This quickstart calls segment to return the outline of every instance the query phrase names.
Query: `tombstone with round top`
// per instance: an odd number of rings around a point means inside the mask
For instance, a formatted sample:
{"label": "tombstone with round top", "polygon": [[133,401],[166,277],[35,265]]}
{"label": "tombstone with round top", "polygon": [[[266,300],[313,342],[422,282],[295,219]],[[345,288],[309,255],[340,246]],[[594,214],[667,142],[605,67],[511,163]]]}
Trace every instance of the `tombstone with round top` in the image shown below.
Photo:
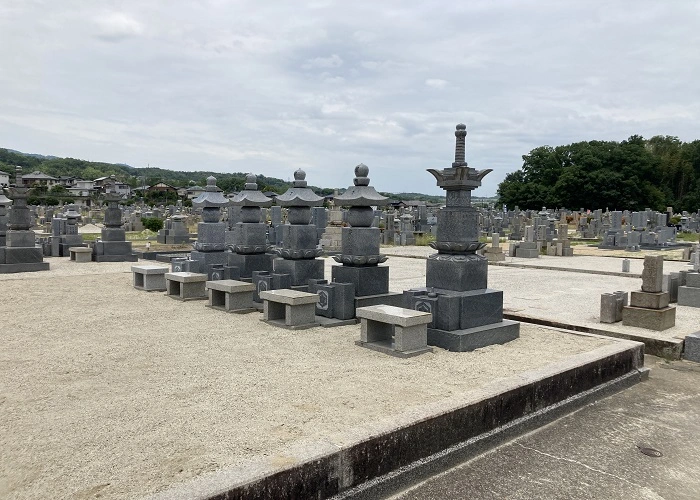
{"label": "tombstone with round top", "polygon": [[0,247],[0,273],[32,272],[37,271],[49,270],[49,263],[43,261],[43,248],[36,245],[36,237],[34,231],[30,230],[31,224],[31,214],[27,202],[29,188],[24,185],[22,178],[22,168],[18,166],[16,170],[16,177],[15,186],[8,189],[9,194],[13,202],[8,217],[8,229],[5,236],[5,246]]}
{"label": "tombstone with round top", "polygon": [[[216,185],[216,178],[211,176],[207,178],[206,190],[192,201],[193,207],[202,209],[202,222],[198,223],[197,239],[193,244],[193,250],[190,255],[190,259],[198,262],[198,272],[212,276],[214,266],[223,266],[228,264],[229,253],[226,252],[225,241],[226,223],[220,221],[222,208],[227,207],[230,202]],[[223,279],[222,273],[218,279]]]}
{"label": "tombstone with round top", "polygon": [[486,258],[475,253],[486,245],[479,242],[478,212],[471,204],[471,191],[481,185],[481,181],[492,169],[478,170],[469,167],[465,159],[465,149],[466,125],[460,124],[455,128],[456,143],[455,160],[450,167],[442,170],[428,169],[437,181],[437,185],[446,191],[446,206],[439,211],[436,241],[430,244],[438,253],[429,256],[426,265],[426,287],[404,291],[404,307],[432,313],[434,317],[428,329],[428,343],[453,351],[469,351],[492,344],[500,344],[519,338],[519,323],[503,319],[503,292],[487,288],[488,267]]}
{"label": "tombstone with round top", "polygon": [[266,224],[262,220],[262,213],[261,208],[266,208],[272,206],[272,200],[259,191],[255,174],[248,174],[246,178],[245,189],[231,199],[231,204],[240,208],[240,222],[237,222],[234,231],[233,243],[226,245],[234,252],[228,256],[228,264],[240,268],[240,278],[252,278],[252,271],[265,271],[272,272],[273,268],[272,263],[273,255],[268,253],[267,232]]}
{"label": "tombstone with round top", "polygon": [[324,276],[324,262],[317,258],[323,252],[318,243],[318,234],[316,226],[311,224],[312,213],[311,208],[323,204],[323,198],[315,194],[307,185],[306,173],[300,169],[295,172],[293,185],[283,194],[277,197],[276,201],[280,206],[288,208],[287,219],[287,224],[278,226],[277,230],[281,232],[282,245],[274,250],[279,257],[273,260],[273,269],[275,273],[289,274],[291,279],[291,285],[295,287],[308,286],[309,279],[315,279],[322,280]]}

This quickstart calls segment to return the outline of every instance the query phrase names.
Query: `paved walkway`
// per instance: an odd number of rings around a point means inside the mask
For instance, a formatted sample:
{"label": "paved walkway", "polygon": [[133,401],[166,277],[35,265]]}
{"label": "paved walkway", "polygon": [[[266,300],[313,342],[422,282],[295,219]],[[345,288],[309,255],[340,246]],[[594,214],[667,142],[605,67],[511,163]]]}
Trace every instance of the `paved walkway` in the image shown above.
{"label": "paved walkway", "polygon": [[[700,365],[688,362],[670,362],[647,356],[646,365],[651,368],[649,380],[590,405],[557,421],[430,479],[394,497],[398,500],[463,499],[564,499],[575,500],[636,498],[640,499],[695,500],[700,497],[700,397],[698,389]],[[639,446],[654,448],[664,455],[657,458],[640,453]]]}

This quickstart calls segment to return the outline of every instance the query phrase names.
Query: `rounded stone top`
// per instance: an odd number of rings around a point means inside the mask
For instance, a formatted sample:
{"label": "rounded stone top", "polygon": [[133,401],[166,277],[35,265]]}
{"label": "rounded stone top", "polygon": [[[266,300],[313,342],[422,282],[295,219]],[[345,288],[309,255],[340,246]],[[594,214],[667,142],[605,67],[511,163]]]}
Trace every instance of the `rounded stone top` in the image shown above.
{"label": "rounded stone top", "polygon": [[294,179],[298,181],[302,181],[305,180],[306,174],[302,169],[299,169],[294,172]]}
{"label": "rounded stone top", "polygon": [[356,166],[354,170],[356,178],[357,177],[367,177],[369,172],[369,169],[365,164],[361,163]]}
{"label": "rounded stone top", "polygon": [[206,179],[207,185],[208,186],[212,186],[216,185],[216,179],[214,176],[210,176]]}
{"label": "rounded stone top", "polygon": [[245,191],[246,190],[257,190],[258,188],[257,183],[257,179],[256,175],[252,173],[248,173],[246,176],[246,182],[244,186]]}
{"label": "rounded stone top", "polygon": [[466,130],[466,125],[461,123],[456,125],[456,130]]}

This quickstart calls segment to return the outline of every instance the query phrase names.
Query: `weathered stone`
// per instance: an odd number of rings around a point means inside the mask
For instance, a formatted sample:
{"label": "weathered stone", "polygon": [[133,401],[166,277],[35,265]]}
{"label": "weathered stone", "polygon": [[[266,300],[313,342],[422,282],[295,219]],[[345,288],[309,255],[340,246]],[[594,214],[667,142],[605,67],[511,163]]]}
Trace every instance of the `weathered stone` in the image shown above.
{"label": "weathered stone", "polygon": [[657,256],[647,255],[644,259],[644,266],[642,274],[642,291],[653,293],[657,293],[662,291],[663,281],[663,256],[659,255]]}

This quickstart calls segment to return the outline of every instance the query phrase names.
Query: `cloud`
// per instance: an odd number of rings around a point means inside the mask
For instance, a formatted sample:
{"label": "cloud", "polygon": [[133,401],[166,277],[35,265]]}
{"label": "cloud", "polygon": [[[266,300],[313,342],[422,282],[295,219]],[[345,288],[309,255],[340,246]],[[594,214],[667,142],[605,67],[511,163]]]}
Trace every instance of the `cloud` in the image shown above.
{"label": "cloud", "polygon": [[425,81],[425,85],[432,88],[441,89],[445,87],[448,83],[447,81],[440,79],[428,79],[426,80]]}
{"label": "cloud", "polygon": [[98,30],[95,34],[96,37],[105,41],[116,42],[129,38],[141,35],[144,31],[143,25],[132,17],[124,13],[118,12],[111,12],[99,16],[94,20]]}
{"label": "cloud", "polygon": [[343,59],[336,54],[334,54],[328,57],[319,57],[308,60],[302,66],[303,69],[323,69],[338,68],[343,65]]}
{"label": "cloud", "polygon": [[0,73],[0,147],[142,166],[149,164],[178,170],[249,171],[287,179],[299,167],[306,169],[310,184],[342,188],[352,184],[354,166],[362,161],[369,166],[372,183],[378,190],[441,193],[425,169],[449,167],[454,158],[454,125],[467,123],[467,160],[471,166],[494,169],[474,195],[493,195],[501,179],[522,165],[521,157],[535,147],[595,139],[622,140],[633,134],[678,136],[684,142],[700,138],[700,106],[696,104],[696,82],[700,80],[700,12],[693,2],[676,2],[671,10],[651,0],[532,2],[474,0],[435,7],[417,0],[356,1],[342,5],[318,0],[312,5],[251,0],[192,2],[120,0],[118,10],[107,11],[79,0],[46,1],[24,0],[0,8],[0,67],[13,70]]}

